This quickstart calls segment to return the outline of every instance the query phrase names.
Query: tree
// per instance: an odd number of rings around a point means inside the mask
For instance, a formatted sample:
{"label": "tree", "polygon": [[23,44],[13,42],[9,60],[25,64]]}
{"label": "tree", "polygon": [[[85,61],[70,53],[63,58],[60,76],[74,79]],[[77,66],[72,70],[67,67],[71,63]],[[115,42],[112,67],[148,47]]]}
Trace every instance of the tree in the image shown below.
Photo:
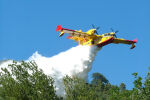
{"label": "tree", "polygon": [[109,81],[105,78],[106,77],[99,73],[93,73],[92,75],[92,79],[93,78],[91,83],[94,85],[97,85],[99,81],[103,83],[104,84],[108,83]]}
{"label": "tree", "polygon": [[[136,81],[135,79],[133,83],[134,83],[134,88],[132,90],[132,97],[136,99],[143,100],[150,100],[150,72],[148,72],[146,77],[145,78],[144,82],[143,80],[142,82],[143,78],[140,76],[138,76],[138,73],[135,73],[131,74],[135,77]],[[150,71],[150,68],[149,69]]]}
{"label": "tree", "polygon": [[18,63],[14,61],[13,64],[8,65],[8,67],[6,68],[1,68],[2,72],[0,72],[0,97],[6,100],[50,100],[54,99],[56,100],[60,99],[55,93],[54,87],[53,85],[54,81],[51,77],[44,74],[42,70],[38,70],[38,66],[33,62],[27,62],[29,63],[22,61],[19,65]]}
{"label": "tree", "polygon": [[[51,100],[59,100],[64,98],[59,97],[55,94],[55,90],[53,85],[54,81],[51,77],[44,74],[42,70],[39,70],[37,65],[33,62],[29,62],[29,63],[22,61],[20,64],[14,61],[14,63],[10,65],[6,68],[2,68],[2,72],[0,72],[0,100]],[[126,85],[123,83],[120,84],[120,86],[112,85],[109,82],[102,74],[98,73],[93,73],[92,77],[93,77],[92,81],[88,83],[84,80],[77,77],[70,77],[66,76],[64,79],[64,82],[66,95],[64,99],[67,100],[150,100],[150,72],[148,72],[146,77],[144,78],[140,77],[137,72],[132,74],[135,78],[134,83],[133,81],[134,87],[131,91],[126,89]]]}
{"label": "tree", "polygon": [[138,77],[138,73],[133,73],[133,74],[135,77],[134,83],[134,87],[132,90],[128,90],[126,89],[126,85],[123,83],[121,83],[119,87],[115,85],[111,85],[106,78],[102,75],[98,73],[94,73],[93,75],[93,79],[91,83],[87,83],[83,80],[76,77],[71,78],[67,76],[64,80],[66,95],[66,99],[69,100],[150,100],[150,74],[148,71],[147,75],[143,81],[143,78],[139,76]]}
{"label": "tree", "polygon": [[120,91],[122,91],[126,90],[126,85],[123,83],[121,83],[120,86]]}
{"label": "tree", "polygon": [[87,83],[86,82],[85,80],[75,77],[71,78],[67,76],[64,78],[65,91],[66,93],[66,100],[102,100],[102,94],[98,92],[97,92],[99,88],[98,89],[98,85],[97,87],[93,87],[91,84]]}

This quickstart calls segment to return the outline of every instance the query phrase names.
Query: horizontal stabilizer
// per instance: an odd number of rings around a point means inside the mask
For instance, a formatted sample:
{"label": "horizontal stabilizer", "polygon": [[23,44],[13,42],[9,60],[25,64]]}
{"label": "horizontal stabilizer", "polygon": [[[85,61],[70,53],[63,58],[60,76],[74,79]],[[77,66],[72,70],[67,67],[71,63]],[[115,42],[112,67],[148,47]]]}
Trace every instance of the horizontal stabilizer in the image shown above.
{"label": "horizontal stabilizer", "polygon": [[59,36],[60,37],[64,35],[64,32],[61,32]]}

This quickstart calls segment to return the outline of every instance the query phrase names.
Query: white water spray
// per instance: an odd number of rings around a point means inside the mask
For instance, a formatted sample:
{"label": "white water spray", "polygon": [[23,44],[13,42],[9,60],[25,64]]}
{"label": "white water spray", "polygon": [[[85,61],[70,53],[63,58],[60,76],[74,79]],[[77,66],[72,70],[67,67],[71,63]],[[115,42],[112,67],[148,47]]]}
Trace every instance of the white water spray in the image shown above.
{"label": "white water spray", "polygon": [[[76,76],[85,80],[87,80],[88,76],[88,72],[91,70],[92,62],[93,62],[95,57],[97,53],[100,48],[99,48],[96,46],[76,46],[64,52],[60,53],[59,54],[52,57],[45,57],[41,55],[36,52],[27,60],[26,60],[27,62],[30,61],[34,60],[38,66],[39,68],[43,70],[45,74],[49,75],[54,78],[55,83],[54,84],[56,87],[56,94],[62,96],[66,95],[65,94],[63,82],[63,77],[67,75],[71,77],[72,76]],[[0,64],[1,68],[2,67],[12,63],[12,60],[8,60],[10,61],[2,62]]]}

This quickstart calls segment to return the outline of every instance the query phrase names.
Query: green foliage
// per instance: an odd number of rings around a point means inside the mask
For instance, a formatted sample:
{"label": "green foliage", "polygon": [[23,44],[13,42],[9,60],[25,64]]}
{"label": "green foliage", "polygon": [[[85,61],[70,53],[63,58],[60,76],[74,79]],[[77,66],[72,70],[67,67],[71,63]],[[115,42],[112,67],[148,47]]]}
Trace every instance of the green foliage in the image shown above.
{"label": "green foliage", "polygon": [[53,100],[57,100],[59,99],[55,93],[54,87],[53,85],[54,81],[51,77],[44,74],[42,70],[38,70],[38,69],[37,65],[33,62],[31,62],[27,63],[23,61],[19,64],[18,63],[14,61],[13,64],[8,65],[8,67],[7,68],[3,68],[1,69],[2,71],[0,74],[0,97],[4,99],[5,100]]}
{"label": "green foliage", "polygon": [[122,91],[126,90],[126,85],[123,83],[121,83],[120,86],[120,90]]}
{"label": "green foliage", "polygon": [[91,83],[87,83],[83,80],[76,77],[71,78],[67,76],[64,79],[65,88],[66,94],[66,100],[150,100],[150,74],[149,71],[144,81],[142,81],[142,77],[138,76],[138,73],[133,73],[133,74],[135,78],[134,84],[134,88],[131,90],[126,90],[126,85],[123,83],[121,83],[119,87],[114,85],[111,85],[108,81],[102,74],[98,73],[94,73],[93,75],[93,79]]}
{"label": "green foliage", "polygon": [[97,89],[91,85],[87,83],[83,80],[76,77],[71,78],[67,76],[64,78],[64,82],[66,94],[66,100],[98,100],[98,96],[99,97],[97,90],[99,89]]}
{"label": "green foliage", "polygon": [[[64,78],[64,82],[66,94],[66,100],[108,100],[109,96],[108,98],[109,94],[109,91],[111,87],[111,84],[109,83],[105,83],[104,85],[104,81],[103,83],[101,78],[100,78],[96,80],[96,84],[94,84],[86,83],[86,81],[82,79],[80,79],[76,77],[71,78],[67,76]],[[102,75],[100,74],[96,73],[99,75]]]}
{"label": "green foliage", "polygon": [[91,83],[88,83],[84,80],[76,77],[72,77],[72,78],[67,76],[64,78],[64,82],[66,94],[65,98],[59,97],[56,95],[55,90],[53,85],[54,81],[51,77],[44,74],[43,71],[38,69],[37,65],[33,62],[28,62],[28,63],[23,61],[18,64],[18,63],[14,61],[14,63],[10,65],[6,68],[2,68],[0,74],[0,100],[58,100],[62,99],[69,100],[150,100],[150,72],[148,72],[145,78],[143,78],[136,73],[131,74],[133,75],[135,79],[133,83],[134,84],[134,88],[132,90],[128,90],[126,89],[126,85],[123,83],[120,84],[120,86],[111,85],[107,79],[106,78],[106,77],[99,73],[93,73]]}
{"label": "green foliage", "polygon": [[102,81],[100,82],[105,84],[109,82],[105,77],[106,76],[101,75],[103,74],[97,73],[93,73],[92,76],[93,79],[91,83],[95,85],[97,85],[99,80],[100,81]]}
{"label": "green foliage", "polygon": [[147,75],[143,81],[143,78],[139,76],[138,77],[138,73],[134,73],[132,74],[135,78],[136,80],[132,83],[134,83],[134,87],[132,91],[133,94],[132,95],[135,99],[142,100],[150,100],[150,72],[148,72]]}

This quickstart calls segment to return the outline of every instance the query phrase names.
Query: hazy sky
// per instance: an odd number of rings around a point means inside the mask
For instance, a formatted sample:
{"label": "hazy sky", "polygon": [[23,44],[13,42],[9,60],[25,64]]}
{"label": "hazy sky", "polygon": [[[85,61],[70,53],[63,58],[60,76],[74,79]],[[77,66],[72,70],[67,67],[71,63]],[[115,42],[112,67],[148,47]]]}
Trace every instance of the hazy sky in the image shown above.
{"label": "hazy sky", "polygon": [[112,27],[115,30],[120,30],[117,34],[118,37],[127,39],[131,40],[137,38],[138,40],[137,47],[131,51],[129,45],[117,45],[113,44],[105,46],[98,54],[93,63],[93,67],[89,75],[89,79],[91,79],[91,74],[95,72],[99,72],[103,74],[113,85],[119,85],[122,81],[126,84],[128,89],[132,89],[133,85],[132,83],[134,79],[132,75],[133,72],[137,72],[144,77],[148,71],[148,67],[150,66],[150,46],[149,42],[150,34],[150,0],[0,0],[0,60],[8,59],[21,60],[25,60],[29,58],[35,51],[37,51],[44,56],[50,57],[59,53],[65,51],[74,46],[79,45],[71,40],[69,40],[64,37],[60,38],[58,37],[59,33],[56,30],[56,26],[60,24],[66,28],[73,29],[77,30],[82,29],[82,31],[86,31],[92,28],[91,24],[95,24],[96,26],[100,26],[99,34],[110,32]]}

